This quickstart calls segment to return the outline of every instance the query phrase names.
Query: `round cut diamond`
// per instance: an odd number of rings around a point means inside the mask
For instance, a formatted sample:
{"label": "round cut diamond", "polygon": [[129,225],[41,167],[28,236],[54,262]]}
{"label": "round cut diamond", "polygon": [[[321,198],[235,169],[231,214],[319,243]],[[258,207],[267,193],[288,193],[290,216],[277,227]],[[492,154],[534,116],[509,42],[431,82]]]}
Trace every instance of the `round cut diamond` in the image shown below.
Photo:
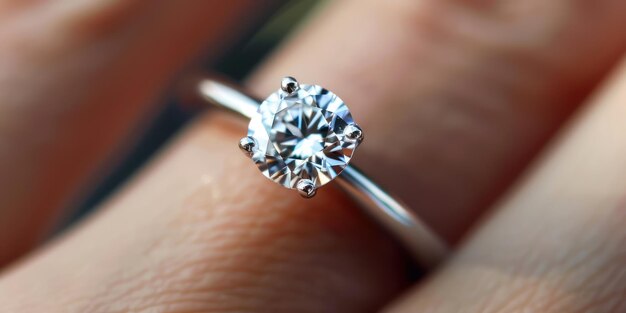
{"label": "round cut diamond", "polygon": [[347,107],[341,99],[331,92],[319,86],[313,85],[300,85],[298,89],[290,93],[279,90],[268,97],[261,105],[249,123],[248,136],[255,141],[255,149],[252,153],[252,159],[266,177],[288,188],[296,188],[297,183],[304,178],[310,180],[318,187],[327,183],[339,175],[348,164],[356,147],[360,142],[343,134],[348,125],[355,125]]}

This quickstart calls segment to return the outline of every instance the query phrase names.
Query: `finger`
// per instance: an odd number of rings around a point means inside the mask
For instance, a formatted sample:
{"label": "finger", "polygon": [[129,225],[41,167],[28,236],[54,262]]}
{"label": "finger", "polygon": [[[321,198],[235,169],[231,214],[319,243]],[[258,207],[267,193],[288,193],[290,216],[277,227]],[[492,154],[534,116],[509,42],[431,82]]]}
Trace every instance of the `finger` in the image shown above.
{"label": "finger", "polygon": [[0,279],[0,312],[97,312],[126,311],[225,312],[363,312],[375,310],[400,288],[403,266],[395,247],[340,194],[329,189],[309,201],[266,180],[236,146],[243,130],[243,123],[215,118],[199,122],[188,130],[133,182],[85,225]]}
{"label": "finger", "polygon": [[127,135],[155,112],[155,103],[172,76],[208,45],[210,49],[208,58],[213,59],[252,23],[255,14],[252,8],[261,6],[250,1],[221,2],[165,1],[71,1],[37,2],[9,1],[0,6],[4,17],[0,23],[0,94],[4,95],[0,108],[0,252],[0,265],[24,252],[37,241],[54,222],[59,209],[76,199],[103,171],[97,169],[111,162],[115,152],[131,144],[135,137]]}
{"label": "finger", "polygon": [[[330,199],[318,198],[321,203],[302,206],[272,188],[253,168],[234,162],[232,144],[239,136],[229,135],[218,129],[226,125],[216,123],[196,133],[207,133],[208,138],[199,142],[189,140],[179,145],[192,148],[173,147],[169,154],[170,162],[162,158],[153,168],[153,175],[148,174],[130,190],[109,206],[109,210],[80,231],[8,274],[0,283],[2,290],[12,294],[6,308],[34,309],[57,308],[68,302],[78,311],[110,310],[112,305],[123,310],[140,308],[194,310],[238,309],[242,311],[366,311],[376,307],[397,288],[400,264],[390,245],[339,198]],[[355,16],[345,7],[337,12],[347,18]],[[75,260],[71,251],[87,255],[87,259]],[[199,188],[202,173],[209,187]],[[229,153],[223,151],[230,143],[232,148]],[[350,42],[347,37],[337,43]],[[251,232],[249,225],[258,225]],[[30,296],[39,302],[29,302]],[[214,151],[201,153],[204,148]],[[251,171],[244,175],[243,169]]]}
{"label": "finger", "polygon": [[409,295],[389,312],[624,312],[626,308],[626,244],[626,229],[624,225],[626,214],[624,182],[626,178],[626,129],[623,119],[626,114],[626,61],[618,74],[600,95],[578,117],[575,122],[533,169],[531,173],[497,209],[497,213],[484,224],[452,262],[419,291]]}
{"label": "finger", "polygon": [[626,45],[621,26],[626,14],[626,2],[611,0],[589,3],[569,0],[516,2],[496,1],[345,1],[329,4],[324,16],[314,20],[277,53],[251,80],[249,85],[262,96],[275,89],[275,81],[285,75],[293,75],[301,81],[319,84],[331,89],[349,105],[355,118],[363,127],[367,138],[354,161],[376,180],[408,202],[429,224],[451,241],[458,239],[480,212],[500,194],[615,61]]}

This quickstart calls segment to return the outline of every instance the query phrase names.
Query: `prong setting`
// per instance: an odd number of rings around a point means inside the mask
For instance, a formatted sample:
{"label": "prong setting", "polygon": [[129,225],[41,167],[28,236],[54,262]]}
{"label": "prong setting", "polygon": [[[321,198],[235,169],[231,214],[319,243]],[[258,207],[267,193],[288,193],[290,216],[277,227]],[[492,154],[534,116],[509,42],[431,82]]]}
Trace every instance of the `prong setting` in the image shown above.
{"label": "prong setting", "polygon": [[257,144],[255,139],[249,136],[248,136],[241,138],[238,145],[240,150],[248,157],[252,157],[252,156],[257,149]]}
{"label": "prong setting", "polygon": [[364,140],[364,135],[362,129],[356,124],[349,124],[344,128],[343,132],[346,138],[351,141],[354,142],[360,143]]}
{"label": "prong setting", "polygon": [[306,179],[302,179],[297,182],[296,188],[301,196],[305,198],[312,198],[316,193],[317,189],[315,185],[312,180]]}
{"label": "prong setting", "polygon": [[281,81],[281,90],[288,94],[291,94],[297,91],[300,87],[298,81],[294,78],[290,76],[285,76]]}
{"label": "prong setting", "polygon": [[[363,137],[361,129],[356,125],[348,108],[341,98],[330,91],[318,85],[300,84],[293,77],[287,76],[281,80],[281,88],[260,103],[257,111],[250,115],[251,119],[248,128],[248,134],[253,140],[244,137],[240,143],[240,147],[259,169],[264,176],[306,198],[314,197],[317,189],[335,179],[346,168]],[[324,153],[329,146],[338,147],[331,153]],[[291,166],[304,163],[308,166]]]}

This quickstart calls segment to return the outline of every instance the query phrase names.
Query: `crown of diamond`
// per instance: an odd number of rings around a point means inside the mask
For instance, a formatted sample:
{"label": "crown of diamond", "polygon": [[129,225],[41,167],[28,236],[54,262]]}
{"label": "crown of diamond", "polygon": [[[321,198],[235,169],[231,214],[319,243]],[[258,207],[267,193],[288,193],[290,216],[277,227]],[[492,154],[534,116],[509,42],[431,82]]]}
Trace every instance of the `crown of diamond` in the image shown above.
{"label": "crown of diamond", "polygon": [[255,163],[264,175],[275,182],[291,189],[297,189],[304,197],[313,197],[317,188],[329,182],[339,175],[349,163],[355,150],[363,138],[362,130],[354,122],[348,108],[342,100],[331,92],[317,85],[300,85],[293,77],[286,77],[282,80],[281,88],[264,100],[250,122],[247,136],[240,141],[239,146]]}

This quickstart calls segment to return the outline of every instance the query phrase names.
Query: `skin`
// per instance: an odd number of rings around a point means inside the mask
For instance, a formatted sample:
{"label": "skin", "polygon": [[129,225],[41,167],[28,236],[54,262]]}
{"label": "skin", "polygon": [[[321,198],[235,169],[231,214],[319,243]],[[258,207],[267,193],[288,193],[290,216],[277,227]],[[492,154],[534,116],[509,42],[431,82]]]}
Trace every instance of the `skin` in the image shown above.
{"label": "skin", "polygon": [[[25,1],[0,1],[0,11],[3,16],[0,28],[0,89],[6,100],[0,109],[0,172],[4,174],[0,186],[0,228],[5,232],[0,241],[0,265],[33,247],[56,222],[62,208],[71,204],[89,190],[87,186],[101,176],[105,166],[113,163],[121,157],[120,152],[133,143],[149,119],[158,109],[155,105],[172,79],[209,44],[217,48],[208,52],[208,60],[213,60],[232,39],[222,37],[220,33],[231,32],[235,36],[246,29],[246,24],[236,21],[240,19],[254,20],[249,11],[243,9],[256,6],[245,1],[216,5],[208,3],[201,5],[187,3],[175,5],[166,1],[96,1],[79,4],[73,0],[29,4]],[[213,11],[208,19],[204,11]]]}
{"label": "skin", "polygon": [[[407,260],[399,247],[339,191],[328,185],[309,201],[268,182],[237,150],[236,142],[245,132],[245,122],[219,113],[205,113],[174,138],[145,168],[83,223],[3,269],[0,285],[0,311],[15,312],[455,312],[621,312],[626,310],[625,238],[624,180],[626,153],[623,122],[626,81],[626,66],[617,66],[626,46],[622,27],[626,12],[624,1],[410,1],[345,1],[329,3],[247,80],[251,90],[261,96],[276,89],[283,74],[327,86],[347,101],[367,137],[354,161],[378,181],[410,203],[421,216],[451,243],[463,240],[447,263],[404,294]],[[3,177],[0,192],[0,252],[5,263],[32,247],[65,201],[75,196],[137,125],[166,84],[206,46],[216,56],[229,42],[223,33],[252,11],[244,0],[223,5],[212,2],[163,2],[168,18],[158,19],[148,1],[64,3],[68,6],[1,0],[1,15],[13,17],[2,27],[0,89],[11,101],[0,104],[0,167]],[[185,43],[176,48],[154,35],[156,29]],[[143,62],[133,62],[146,51],[158,51]],[[109,43],[104,50],[87,48],[104,40]],[[200,26],[191,35],[182,21]],[[46,34],[63,34],[63,40],[46,40]],[[101,132],[103,125],[114,125],[112,132]],[[243,30],[228,32],[230,40]]]}

